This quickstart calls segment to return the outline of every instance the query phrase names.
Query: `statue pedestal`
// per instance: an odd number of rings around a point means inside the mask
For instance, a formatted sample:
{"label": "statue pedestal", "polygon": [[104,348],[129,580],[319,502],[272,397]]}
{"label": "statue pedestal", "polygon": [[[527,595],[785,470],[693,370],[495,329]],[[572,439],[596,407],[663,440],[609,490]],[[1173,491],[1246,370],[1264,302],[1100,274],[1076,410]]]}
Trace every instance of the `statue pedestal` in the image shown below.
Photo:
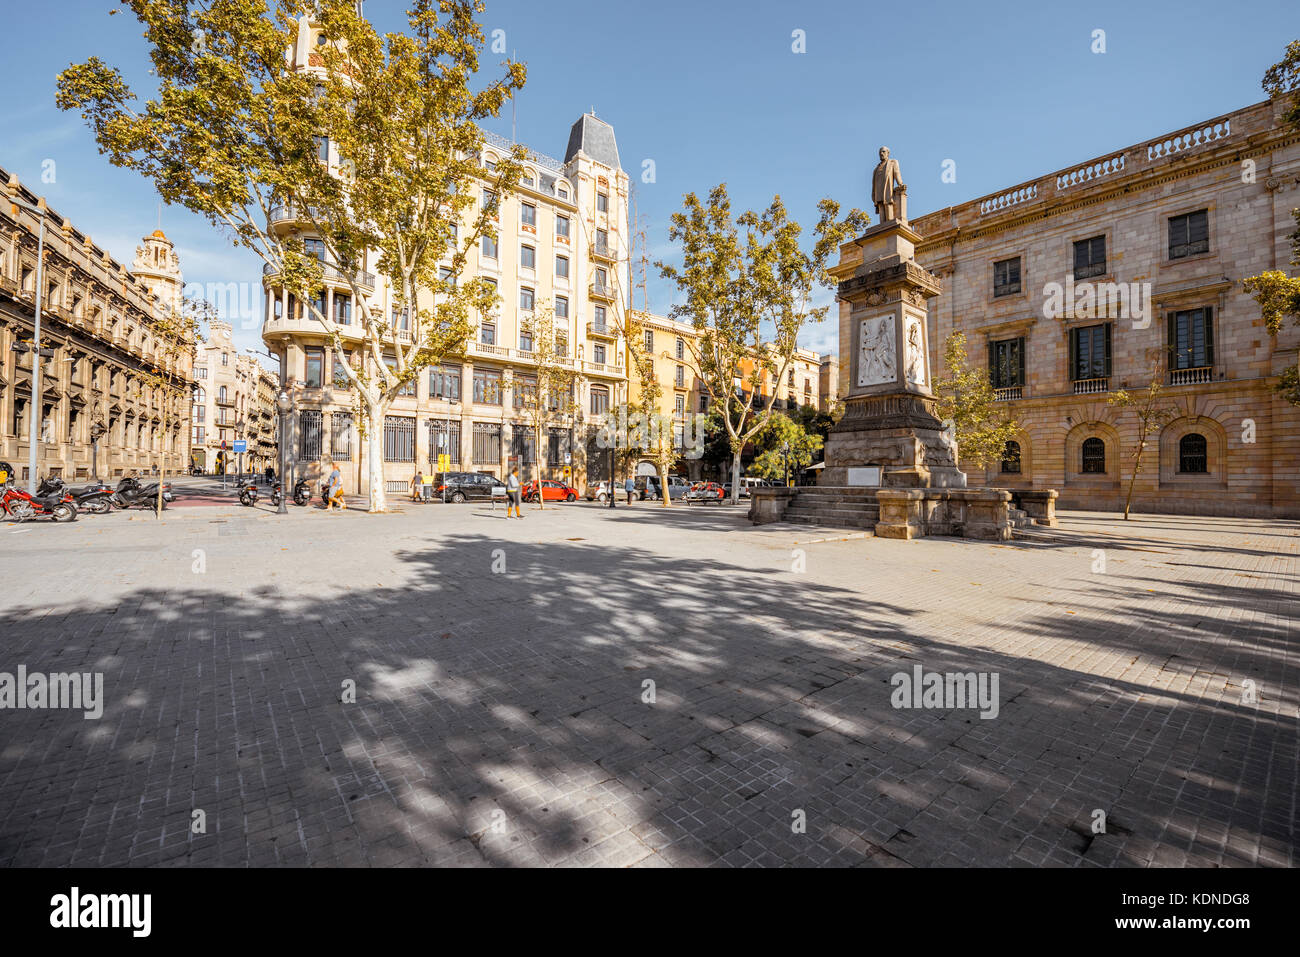
{"label": "statue pedestal", "polygon": [[831,430],[826,447],[826,466],[818,484],[830,486],[848,486],[850,469],[873,466],[882,469],[882,488],[965,488],[966,476],[958,470],[954,450],[934,412],[935,400],[931,391],[926,303],[941,292],[940,280],[914,261],[915,244],[921,239],[902,219],[880,224],[841,248],[841,263],[830,271],[839,279],[841,368],[847,380],[844,418]]}

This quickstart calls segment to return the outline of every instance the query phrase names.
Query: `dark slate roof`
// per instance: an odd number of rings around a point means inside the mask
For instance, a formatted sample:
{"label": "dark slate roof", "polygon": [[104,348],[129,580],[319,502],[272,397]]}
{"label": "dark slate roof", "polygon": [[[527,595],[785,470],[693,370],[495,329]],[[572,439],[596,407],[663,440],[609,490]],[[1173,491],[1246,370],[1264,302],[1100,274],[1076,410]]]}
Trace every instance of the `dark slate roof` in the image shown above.
{"label": "dark slate roof", "polygon": [[615,135],[611,125],[591,114],[583,114],[572,127],[565,156],[565,163],[569,163],[580,150],[596,161],[614,169],[621,169]]}

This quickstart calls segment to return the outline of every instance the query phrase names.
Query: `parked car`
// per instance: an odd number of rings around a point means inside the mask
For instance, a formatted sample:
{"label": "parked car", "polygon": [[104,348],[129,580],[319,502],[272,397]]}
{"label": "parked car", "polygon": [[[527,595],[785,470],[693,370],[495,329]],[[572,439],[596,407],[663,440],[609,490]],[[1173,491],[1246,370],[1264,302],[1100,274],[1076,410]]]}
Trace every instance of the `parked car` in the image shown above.
{"label": "parked car", "polygon": [[435,484],[434,498],[441,500],[445,496],[447,502],[459,504],[469,500],[488,501],[493,497],[494,489],[500,489],[495,494],[504,496],[505,483],[489,474],[457,472],[444,474],[441,480]]}
{"label": "parked car", "polygon": [[713,482],[702,482],[693,484],[686,495],[686,503],[721,503],[726,497],[723,487]]}
{"label": "parked car", "polygon": [[[542,490],[541,494],[543,502],[559,501],[572,502],[576,501],[578,494],[578,490],[561,482],[549,480],[542,480],[540,484]],[[524,502],[535,502],[537,498],[537,490],[538,482],[530,482],[522,487],[522,494]]]}
{"label": "parked car", "polygon": [[604,503],[608,501],[608,489],[609,485],[608,481],[600,481],[600,482],[588,485],[585,496],[586,500]]}
{"label": "parked car", "polygon": [[[636,487],[641,500],[651,499],[662,500],[662,495],[657,476],[643,476],[636,479]],[[684,477],[669,474],[667,481],[670,500],[674,500],[685,497],[691,485]]]}

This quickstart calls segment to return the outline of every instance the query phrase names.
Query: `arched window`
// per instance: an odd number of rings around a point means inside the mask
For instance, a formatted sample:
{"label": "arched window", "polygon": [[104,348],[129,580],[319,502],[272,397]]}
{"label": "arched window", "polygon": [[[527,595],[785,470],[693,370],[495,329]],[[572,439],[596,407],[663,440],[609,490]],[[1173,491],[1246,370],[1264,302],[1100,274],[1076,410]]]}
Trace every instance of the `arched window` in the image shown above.
{"label": "arched window", "polygon": [[218,392],[218,402],[225,403],[227,400],[227,386],[220,386]]}
{"label": "arched window", "polygon": [[1082,472],[1086,474],[1102,474],[1106,473],[1105,456],[1105,443],[1099,438],[1093,437],[1084,441],[1082,445]]}
{"label": "arched window", "polygon": [[1021,464],[1021,448],[1018,442],[1008,441],[1005,446],[1001,461],[1001,472],[1005,474],[1020,474],[1022,469]]}
{"label": "arched window", "polygon": [[1208,470],[1207,441],[1204,435],[1197,433],[1189,433],[1181,438],[1179,442],[1179,473],[1206,474]]}

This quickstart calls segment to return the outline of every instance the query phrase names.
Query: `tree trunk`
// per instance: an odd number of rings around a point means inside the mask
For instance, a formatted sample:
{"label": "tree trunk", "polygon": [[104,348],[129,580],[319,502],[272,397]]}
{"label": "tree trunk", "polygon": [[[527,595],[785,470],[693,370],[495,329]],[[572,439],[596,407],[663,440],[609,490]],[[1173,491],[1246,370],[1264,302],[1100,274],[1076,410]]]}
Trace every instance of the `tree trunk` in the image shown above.
{"label": "tree trunk", "polygon": [[543,427],[539,425],[535,431],[534,436],[535,441],[534,446],[535,461],[534,465],[537,503],[538,510],[544,510],[544,495],[542,483],[542,459],[541,455]]}
{"label": "tree trunk", "polygon": [[667,470],[661,458],[656,463],[662,502],[662,507],[668,508],[671,507],[671,498],[667,478]]}
{"label": "tree trunk", "polygon": [[731,504],[735,505],[739,505],[739,490],[741,466],[742,447],[737,449],[733,452],[732,471],[732,481]]}
{"label": "tree trunk", "polygon": [[367,455],[368,461],[369,513],[382,513],[387,511],[382,452],[382,432],[384,416],[381,410],[373,409],[367,413]]}
{"label": "tree trunk", "polygon": [[1137,476],[1139,472],[1142,454],[1142,447],[1145,443],[1141,443],[1135,459],[1127,493],[1124,511],[1124,520],[1128,522],[1130,513],[1133,495]]}

